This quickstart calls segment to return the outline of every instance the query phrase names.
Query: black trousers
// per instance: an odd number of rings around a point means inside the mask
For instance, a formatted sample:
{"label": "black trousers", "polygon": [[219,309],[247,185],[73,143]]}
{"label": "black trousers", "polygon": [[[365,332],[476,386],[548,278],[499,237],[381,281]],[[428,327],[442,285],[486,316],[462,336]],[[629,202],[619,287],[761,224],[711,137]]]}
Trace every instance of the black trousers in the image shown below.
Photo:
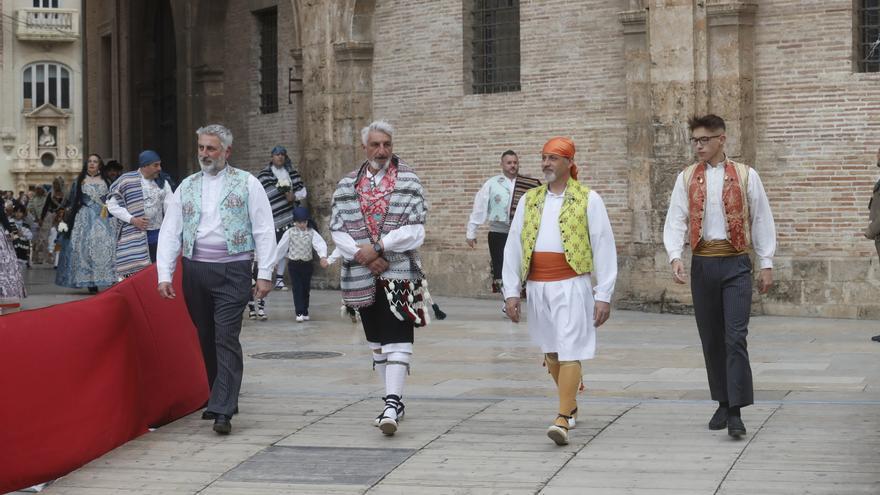
{"label": "black trousers", "polygon": [[498,280],[502,279],[503,258],[504,250],[508,235],[507,233],[489,232],[488,235],[488,243],[490,255],[492,276],[493,280]]}
{"label": "black trousers", "polygon": [[310,285],[313,272],[313,265],[312,261],[302,261],[288,260],[288,271],[292,288],[295,311],[297,315],[301,315],[308,316],[310,289]]}
{"label": "black trousers", "polygon": [[746,341],[750,314],[752,291],[752,266],[748,254],[730,257],[713,257],[693,256],[691,271],[692,294],[697,324],[701,341],[712,400],[728,402],[730,406],[747,406],[753,403],[753,384]]}
{"label": "black trousers", "polygon": [[241,261],[226,263],[196,262],[183,257],[182,265],[183,273],[182,284],[187,307],[191,318],[197,329],[211,393],[206,410],[231,417],[237,406],[243,371],[243,355],[239,339],[242,321],[242,313],[251,296],[251,261]]}
{"label": "black trousers", "polygon": [[414,343],[414,326],[412,322],[399,320],[391,311],[387,298],[381,283],[377,281],[376,288],[376,296],[373,304],[359,309],[362,323],[367,341],[381,344],[402,343]]}

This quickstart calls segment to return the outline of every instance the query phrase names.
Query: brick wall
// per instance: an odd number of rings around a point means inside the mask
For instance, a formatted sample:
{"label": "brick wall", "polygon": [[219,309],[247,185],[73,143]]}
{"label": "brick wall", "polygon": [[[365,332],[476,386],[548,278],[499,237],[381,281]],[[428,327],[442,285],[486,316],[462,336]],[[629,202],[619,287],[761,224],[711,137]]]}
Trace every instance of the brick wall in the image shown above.
{"label": "brick wall", "polygon": [[867,204],[879,170],[874,166],[880,141],[880,73],[854,73],[853,4],[850,0],[817,1],[762,1],[756,21],[756,90],[757,164],[774,210],[779,240],[777,277],[781,284],[766,306],[767,311],[836,316],[877,316],[877,256],[873,244],[861,234],[867,223]]}
{"label": "brick wall", "polygon": [[246,0],[237,0],[229,3],[225,26],[227,62],[234,68],[227,66],[225,72],[225,93],[227,97],[227,122],[234,135],[234,149],[231,161],[238,166],[256,172],[269,162],[271,149],[278,143],[286,147],[294,163],[298,162],[299,152],[297,142],[298,129],[296,103],[288,104],[288,68],[294,66],[289,49],[295,45],[294,32],[290,27],[293,23],[290,2],[278,1],[278,113],[264,114],[260,113],[260,42],[257,19],[249,9],[250,2]]}
{"label": "brick wall", "polygon": [[377,5],[375,30],[381,34],[375,41],[373,89],[374,117],[387,119],[396,125],[395,152],[415,166],[424,182],[431,208],[423,257],[435,291],[444,294],[487,294],[489,261],[484,229],[478,232],[478,250],[470,251],[464,243],[465,227],[475,194],[487,178],[500,172],[500,154],[509,147],[520,154],[522,174],[540,176],[540,147],[553,135],[572,136],[577,146],[576,161],[582,166],[582,179],[602,195],[608,207],[619,248],[624,249],[629,239],[629,216],[627,212],[625,91],[623,86],[622,37],[616,2],[585,2],[559,1],[521,2],[521,92],[467,96],[463,83],[463,60],[462,1],[426,0],[391,4],[382,2]]}
{"label": "brick wall", "polygon": [[[629,247],[631,218],[627,180],[623,39],[617,2],[577,2],[566,0],[521,3],[521,92],[488,95],[466,95],[462,70],[462,2],[446,0],[378,5],[376,31],[374,71],[374,117],[390,119],[397,127],[396,151],[420,170],[431,205],[427,241],[423,253],[436,293],[486,294],[488,258],[484,241],[475,252],[463,247],[464,228],[473,197],[485,178],[497,173],[499,154],[508,147],[519,151],[524,174],[538,176],[540,146],[549,136],[572,135],[578,147],[577,161],[586,166],[584,180],[606,200],[621,257],[621,277],[617,293],[622,300],[635,294],[650,303],[683,292],[669,286],[663,246],[657,245],[658,270],[655,281],[629,280],[626,259],[637,254]],[[776,273],[778,284],[769,298],[757,300],[756,310],[774,314],[869,317],[880,316],[880,306],[874,302],[880,273],[873,244],[860,236],[867,219],[866,205],[878,170],[873,166],[876,149],[880,146],[880,88],[877,74],[853,73],[852,2],[846,0],[801,2],[777,0],[760,3],[755,28],[756,169],[760,172],[776,217],[779,242]]]}

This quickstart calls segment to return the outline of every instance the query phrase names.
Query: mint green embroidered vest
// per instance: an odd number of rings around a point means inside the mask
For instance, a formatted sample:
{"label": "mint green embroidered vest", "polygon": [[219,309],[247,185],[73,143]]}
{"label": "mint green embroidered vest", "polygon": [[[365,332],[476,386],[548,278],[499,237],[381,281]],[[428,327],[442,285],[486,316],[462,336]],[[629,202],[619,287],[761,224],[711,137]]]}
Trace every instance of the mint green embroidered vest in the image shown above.
{"label": "mint green embroidered vest", "polygon": [[[255,246],[248,209],[248,197],[247,180],[249,173],[227,165],[227,170],[220,198],[219,212],[224,229],[228,253],[231,255],[254,250]],[[196,233],[200,222],[202,197],[202,182],[203,172],[199,172],[186,178],[181,185],[181,201],[183,225],[182,231],[183,253],[184,257],[191,257],[195,240]]]}
{"label": "mint green embroidered vest", "polygon": [[[589,188],[580,184],[573,179],[569,179],[559,217],[559,226],[566,261],[578,275],[593,271],[592,256],[588,222],[586,214],[588,203]],[[525,196],[526,206],[523,229],[521,233],[522,254],[521,279],[526,280],[530,270],[530,265],[541,221],[544,204],[548,186],[544,184],[528,191]]]}
{"label": "mint green embroidered vest", "polygon": [[509,182],[503,175],[499,175],[490,179],[488,212],[488,221],[492,222],[509,223],[509,209],[512,193]]}

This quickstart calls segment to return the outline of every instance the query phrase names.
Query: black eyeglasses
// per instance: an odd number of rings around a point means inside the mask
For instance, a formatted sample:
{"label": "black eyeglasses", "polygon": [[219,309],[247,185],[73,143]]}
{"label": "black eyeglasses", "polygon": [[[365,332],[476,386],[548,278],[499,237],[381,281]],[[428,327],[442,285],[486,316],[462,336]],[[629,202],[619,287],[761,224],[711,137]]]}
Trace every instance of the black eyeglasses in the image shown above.
{"label": "black eyeglasses", "polygon": [[705,145],[712,139],[720,137],[722,135],[715,135],[713,136],[705,136],[697,138],[693,138],[693,137],[689,139],[691,145],[702,144],[700,145]]}

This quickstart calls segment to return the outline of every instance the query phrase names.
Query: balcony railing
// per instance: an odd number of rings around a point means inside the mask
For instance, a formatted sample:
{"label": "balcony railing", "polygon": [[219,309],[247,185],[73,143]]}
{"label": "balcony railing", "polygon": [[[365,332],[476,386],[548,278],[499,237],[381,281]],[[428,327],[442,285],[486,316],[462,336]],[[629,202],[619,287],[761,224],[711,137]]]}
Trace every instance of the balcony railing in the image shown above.
{"label": "balcony railing", "polygon": [[75,10],[47,8],[30,8],[17,10],[15,27],[18,40],[54,42],[73,42],[78,40],[80,36],[79,25],[79,12]]}

